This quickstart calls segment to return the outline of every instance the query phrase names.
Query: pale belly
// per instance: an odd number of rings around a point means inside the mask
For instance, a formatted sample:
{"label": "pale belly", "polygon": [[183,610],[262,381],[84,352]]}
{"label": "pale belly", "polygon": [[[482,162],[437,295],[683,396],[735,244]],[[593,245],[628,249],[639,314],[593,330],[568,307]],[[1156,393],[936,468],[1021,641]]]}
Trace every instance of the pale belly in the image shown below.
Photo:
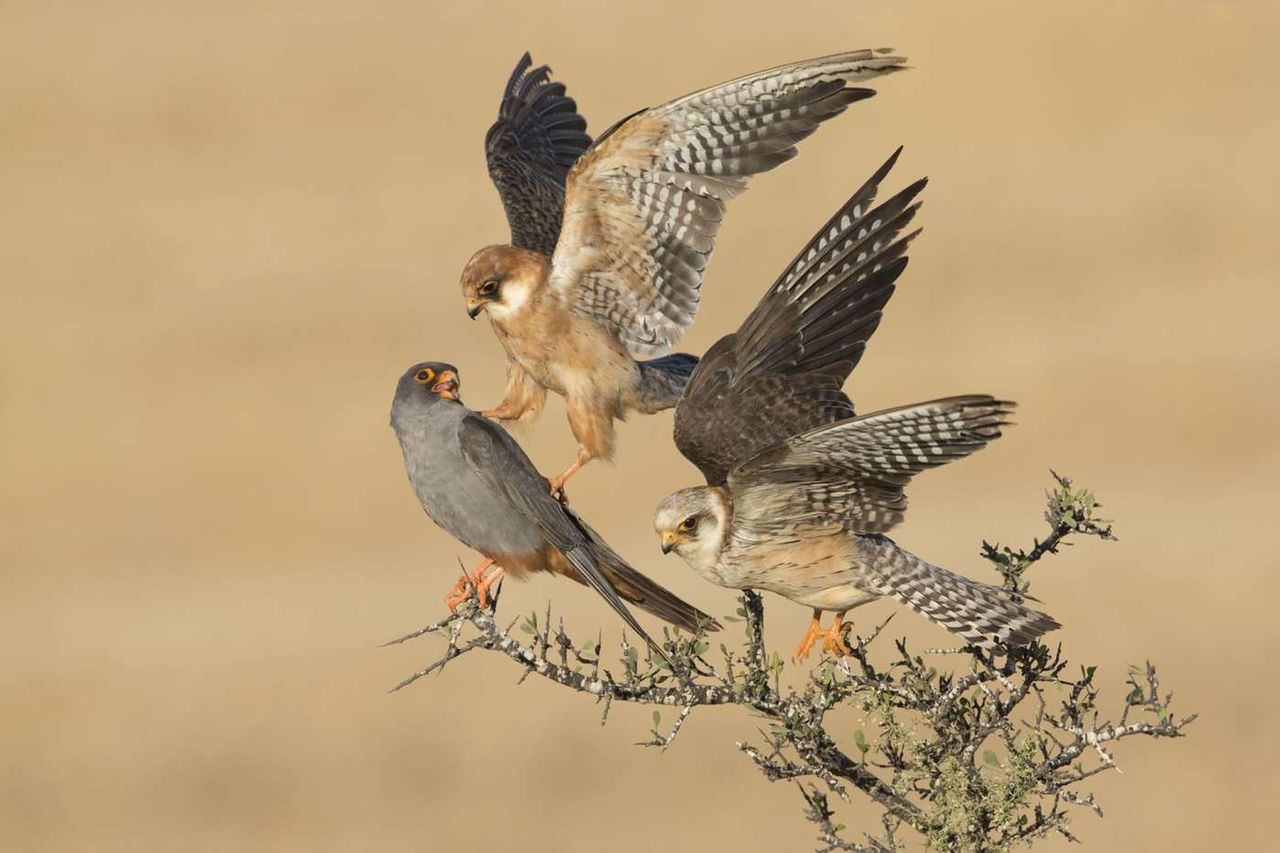
{"label": "pale belly", "polygon": [[731,549],[722,564],[721,572],[733,587],[771,591],[801,605],[825,611],[842,611],[866,602],[869,594],[876,595],[867,572],[863,570],[855,544],[841,536],[824,536],[810,542],[789,544],[778,547],[752,547],[748,549]]}

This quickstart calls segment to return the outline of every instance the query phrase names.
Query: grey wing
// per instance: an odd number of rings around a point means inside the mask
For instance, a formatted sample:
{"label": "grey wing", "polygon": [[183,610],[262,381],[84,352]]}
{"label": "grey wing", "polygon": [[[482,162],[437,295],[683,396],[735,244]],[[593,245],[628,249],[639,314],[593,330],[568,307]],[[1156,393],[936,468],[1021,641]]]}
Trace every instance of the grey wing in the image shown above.
{"label": "grey wing", "polygon": [[797,143],[812,134],[819,124],[843,112],[848,105],[875,93],[848,84],[904,69],[904,59],[868,49],[794,63],[743,77],[635,114],[601,137],[576,165],[569,175],[562,234],[553,257],[551,285],[571,307],[613,330],[634,358],[663,356],[691,324],[699,304],[702,279],[727,201],[743,191],[752,176],[769,170],[797,155]]}
{"label": "grey wing", "polygon": [[915,200],[927,181],[921,179],[874,208],[878,187],[896,161],[900,148],[844,203],[784,270],[736,333],[721,339],[708,351],[693,374],[675,413],[675,442],[682,453],[699,467],[711,485],[722,485],[731,469],[768,447],[820,425],[853,417],[854,407],[841,388],[860,359],[906,264],[905,249],[917,232],[903,234],[921,204]]}
{"label": "grey wing", "polygon": [[533,68],[530,54],[526,52],[515,67],[504,90],[497,118],[486,134],[485,149],[488,171],[500,195],[512,233],[512,244],[550,256],[554,250],[561,228],[566,176],[574,163],[591,144],[585,119],[578,113],[574,100],[566,95],[565,85],[550,80],[550,68],[544,65]]}
{"label": "grey wing", "polygon": [[901,522],[906,508],[905,486],[916,473],[972,454],[1001,435],[1001,427],[1008,425],[1015,404],[979,394],[942,399],[888,410],[819,427],[765,451],[735,469],[727,478],[735,509],[733,522],[735,535],[769,538],[808,528],[840,528],[851,533],[882,533]]}
{"label": "grey wing", "polygon": [[[660,648],[640,625],[604,574],[592,553],[593,545],[592,537],[560,503],[550,495],[549,484],[537,471],[522,449],[506,432],[483,417],[471,414],[461,422],[458,435],[464,458],[475,474],[507,504],[513,513],[537,526],[549,543],[562,552],[583,578],[622,618],[639,635],[655,648]],[[493,519],[491,523],[500,524],[502,519]]]}

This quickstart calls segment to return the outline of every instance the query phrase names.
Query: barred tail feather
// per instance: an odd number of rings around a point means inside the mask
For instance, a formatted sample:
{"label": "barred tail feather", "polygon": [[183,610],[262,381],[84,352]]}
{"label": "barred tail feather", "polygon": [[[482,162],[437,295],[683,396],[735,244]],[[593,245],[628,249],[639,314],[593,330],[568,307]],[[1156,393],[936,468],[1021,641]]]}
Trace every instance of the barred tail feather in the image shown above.
{"label": "barred tail feather", "polygon": [[1047,614],[1029,608],[1015,601],[1004,589],[975,581],[941,567],[933,565],[900,548],[885,536],[867,536],[866,540],[877,540],[871,547],[878,553],[872,571],[877,592],[895,599],[973,645],[988,649],[1000,644],[1023,646],[1029,644],[1045,633],[1060,627],[1059,623]]}

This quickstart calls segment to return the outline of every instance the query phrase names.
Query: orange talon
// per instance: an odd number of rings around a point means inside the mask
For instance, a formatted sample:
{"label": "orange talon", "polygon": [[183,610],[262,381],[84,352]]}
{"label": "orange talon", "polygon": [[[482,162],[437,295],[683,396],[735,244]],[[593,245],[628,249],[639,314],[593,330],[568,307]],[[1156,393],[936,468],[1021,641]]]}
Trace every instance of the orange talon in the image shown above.
{"label": "orange talon", "polygon": [[813,646],[817,639],[822,633],[820,622],[821,611],[814,610],[812,620],[800,644],[793,654],[793,661],[798,662],[807,658]]}
{"label": "orange talon", "polygon": [[456,610],[459,605],[469,597],[469,585],[467,576],[463,575],[458,580],[450,591],[444,596],[444,600],[451,612]]}
{"label": "orange talon", "polygon": [[[481,606],[485,606],[488,585],[483,576],[484,571],[495,562],[487,557],[472,572],[463,574],[443,599],[451,611],[455,611],[471,594],[471,590],[475,589],[479,595]],[[489,581],[490,582],[502,573],[500,569]]]}
{"label": "orange talon", "polygon": [[568,480],[573,476],[589,461],[589,457],[585,460],[581,455],[563,472],[549,481],[550,494],[563,504],[569,504],[564,487]]}
{"label": "orange talon", "polygon": [[[476,590],[481,608],[487,608],[492,604],[494,600],[489,594],[489,588],[503,576],[505,570],[499,565],[493,573],[479,581],[476,585]],[[483,569],[477,571],[478,576]]]}
{"label": "orange talon", "polygon": [[844,638],[843,612],[836,614],[835,619],[824,640],[823,647],[823,652],[834,653],[838,656],[847,656],[853,654]]}

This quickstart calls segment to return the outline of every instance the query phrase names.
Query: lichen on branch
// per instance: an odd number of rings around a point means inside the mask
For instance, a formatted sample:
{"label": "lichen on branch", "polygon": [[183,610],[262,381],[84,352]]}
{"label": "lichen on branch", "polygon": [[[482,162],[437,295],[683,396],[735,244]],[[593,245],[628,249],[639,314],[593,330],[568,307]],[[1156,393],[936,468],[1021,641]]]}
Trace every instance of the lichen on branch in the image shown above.
{"label": "lichen on branch", "polygon": [[[575,642],[551,611],[519,617],[501,628],[473,596],[448,617],[391,642],[398,643],[431,633],[446,639],[444,655],[392,688],[396,691],[478,649],[507,656],[523,672],[591,696],[602,706],[602,725],[614,701],[654,705],[653,725],[642,745],[668,749],[695,708],[738,705],[767,721],[760,744],[736,740],[736,746],[767,779],[798,785],[807,818],[817,827],[821,850],[896,850],[911,836],[941,850],[1004,850],[1057,833],[1075,841],[1069,820],[1080,809],[1101,816],[1102,808],[1082,786],[1096,774],[1119,769],[1114,751],[1120,740],[1136,737],[1176,738],[1196,716],[1176,717],[1151,662],[1129,669],[1124,697],[1109,715],[1103,715],[1097,666],[1070,666],[1060,643],[986,652],[974,647],[911,651],[904,639],[881,639],[890,620],[848,641],[853,654],[839,659],[824,657],[810,670],[793,671],[799,684],[784,683],[785,660],[764,646],[764,603],[756,592],[745,590],[737,613],[724,619],[743,626],[742,644],[736,649],[710,635],[692,636],[667,628],[660,655],[622,641],[615,663],[605,664],[601,639]],[[1115,538],[1095,496],[1055,473],[1044,516],[1051,532],[1024,550],[982,542],[982,551],[1012,593],[1027,596],[1029,569],[1076,537]],[[867,796],[881,809],[880,825],[849,841],[828,799],[832,795],[841,800]],[[829,724],[827,714],[838,707],[853,708],[860,720],[856,729]]]}

